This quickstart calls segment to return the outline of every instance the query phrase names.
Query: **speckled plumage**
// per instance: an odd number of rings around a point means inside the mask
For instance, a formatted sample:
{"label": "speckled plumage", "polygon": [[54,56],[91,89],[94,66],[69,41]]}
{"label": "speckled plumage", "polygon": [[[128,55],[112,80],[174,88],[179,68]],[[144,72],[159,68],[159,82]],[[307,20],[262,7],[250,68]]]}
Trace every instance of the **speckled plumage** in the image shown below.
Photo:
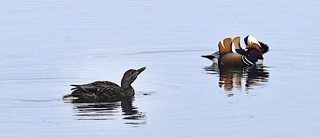
{"label": "speckled plumage", "polygon": [[119,101],[123,99],[125,97],[130,97],[134,96],[135,92],[131,85],[140,73],[145,70],[145,67],[142,68],[138,70],[131,69],[127,71],[124,75],[122,79],[121,86],[109,81],[96,81],[88,84],[76,85],[70,85],[73,86],[71,94],[66,94],[68,95],[63,96],[63,99],[71,98],[79,100],[103,101]]}

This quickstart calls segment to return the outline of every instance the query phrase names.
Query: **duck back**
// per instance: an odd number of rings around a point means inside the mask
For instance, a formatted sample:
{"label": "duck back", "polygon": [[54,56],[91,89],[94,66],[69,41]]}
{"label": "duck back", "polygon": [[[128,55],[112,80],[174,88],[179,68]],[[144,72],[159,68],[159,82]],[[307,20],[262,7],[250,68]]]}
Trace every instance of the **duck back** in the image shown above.
{"label": "duck back", "polygon": [[77,98],[81,100],[90,100],[109,101],[116,101],[121,100],[121,99],[123,96],[123,94],[121,94],[122,90],[120,86],[112,82],[108,81],[97,81],[92,83],[80,85],[70,85],[75,87],[70,90],[74,90],[73,91],[71,94],[63,96],[65,97],[63,98],[72,97]]}

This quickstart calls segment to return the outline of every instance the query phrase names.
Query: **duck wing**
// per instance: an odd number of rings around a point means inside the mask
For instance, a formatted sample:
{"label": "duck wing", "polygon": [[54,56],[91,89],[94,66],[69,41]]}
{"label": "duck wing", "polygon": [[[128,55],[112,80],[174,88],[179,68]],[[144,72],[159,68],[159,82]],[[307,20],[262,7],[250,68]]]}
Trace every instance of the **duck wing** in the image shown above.
{"label": "duck wing", "polygon": [[202,55],[202,57],[207,58],[212,61],[214,61],[214,59],[218,59],[222,56],[227,53],[237,53],[242,54],[237,51],[243,52],[242,51],[243,49],[241,48],[240,43],[240,37],[237,37],[233,39],[229,38],[225,38],[223,41],[223,45],[221,41],[218,43],[219,51],[216,52],[212,54],[208,55]]}
{"label": "duck wing", "polygon": [[240,37],[238,36],[239,37],[235,37],[233,40],[232,46],[233,45],[231,48],[232,48],[232,52],[235,53],[241,54],[242,55],[246,54],[247,51],[242,48],[240,44]]}
{"label": "duck wing", "polygon": [[232,39],[230,38],[225,38],[223,41],[223,46],[221,42],[221,40],[218,44],[220,55],[220,57],[224,55],[226,53],[232,52],[231,48],[232,44]]}
{"label": "duck wing", "polygon": [[98,99],[103,100],[112,101],[116,101],[121,100],[124,95],[123,90],[121,90],[120,86],[116,85],[112,85],[114,84],[110,85],[105,85],[101,86],[101,87],[97,92],[96,94]]}
{"label": "duck wing", "polygon": [[109,87],[110,88],[120,88],[120,86],[112,82],[108,81],[97,81],[92,83],[80,85],[72,85],[70,86],[74,86],[71,90],[79,92],[80,91],[90,94],[96,94],[100,91],[104,91],[102,90],[105,89]]}

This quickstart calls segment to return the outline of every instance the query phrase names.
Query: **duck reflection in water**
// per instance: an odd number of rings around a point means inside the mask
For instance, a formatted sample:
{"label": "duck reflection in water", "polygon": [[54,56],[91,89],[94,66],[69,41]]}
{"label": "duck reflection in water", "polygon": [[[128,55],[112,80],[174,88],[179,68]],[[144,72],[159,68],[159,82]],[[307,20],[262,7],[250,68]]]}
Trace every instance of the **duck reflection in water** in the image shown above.
{"label": "duck reflection in water", "polygon": [[146,116],[144,112],[139,112],[138,108],[132,105],[133,101],[134,101],[134,97],[128,98],[130,97],[126,98],[123,98],[123,100],[115,102],[91,102],[79,100],[65,100],[65,103],[72,103],[73,105],[74,115],[77,121],[78,120],[117,120],[117,117],[119,117],[119,112],[122,111],[122,115],[125,117],[121,118],[125,120],[125,124],[138,125],[145,124],[146,122]]}
{"label": "duck reflection in water", "polygon": [[234,88],[242,90],[242,85],[243,80],[245,82],[244,86],[246,91],[253,88],[255,86],[260,86],[264,83],[262,82],[267,82],[269,77],[269,72],[265,69],[266,67],[261,64],[255,66],[235,67],[229,67],[219,66],[218,64],[214,63],[210,66],[205,68],[205,70],[208,71],[208,74],[219,74],[219,83],[218,83],[220,88],[225,87],[223,88],[227,91],[232,91],[233,89]]}

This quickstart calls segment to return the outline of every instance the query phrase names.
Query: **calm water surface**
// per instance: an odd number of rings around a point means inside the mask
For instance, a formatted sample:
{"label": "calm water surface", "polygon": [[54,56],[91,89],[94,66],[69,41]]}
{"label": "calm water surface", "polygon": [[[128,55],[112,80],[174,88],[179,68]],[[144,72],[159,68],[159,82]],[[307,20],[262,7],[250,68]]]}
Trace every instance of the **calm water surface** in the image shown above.
{"label": "calm water surface", "polygon": [[[320,125],[320,95],[318,77],[319,57],[318,38],[320,32],[319,1],[253,1],[247,0],[239,2],[231,0],[223,1],[183,1],[175,0],[154,2],[150,1],[110,1],[106,2],[96,1],[85,2],[67,1],[5,1],[0,6],[0,59],[0,80],[1,84],[0,101],[0,136],[145,136],[308,136],[318,136]],[[94,103],[72,103],[61,99],[64,94],[70,93],[70,84],[82,84],[100,80],[109,80],[119,84],[124,71],[131,68],[140,68],[144,66],[148,67],[133,84],[137,94],[133,101]],[[226,37],[244,37],[249,34],[269,45],[270,51],[264,55],[263,65],[257,68],[231,69],[219,69],[208,60],[199,56],[206,54],[210,54],[218,50],[217,43]]]}

